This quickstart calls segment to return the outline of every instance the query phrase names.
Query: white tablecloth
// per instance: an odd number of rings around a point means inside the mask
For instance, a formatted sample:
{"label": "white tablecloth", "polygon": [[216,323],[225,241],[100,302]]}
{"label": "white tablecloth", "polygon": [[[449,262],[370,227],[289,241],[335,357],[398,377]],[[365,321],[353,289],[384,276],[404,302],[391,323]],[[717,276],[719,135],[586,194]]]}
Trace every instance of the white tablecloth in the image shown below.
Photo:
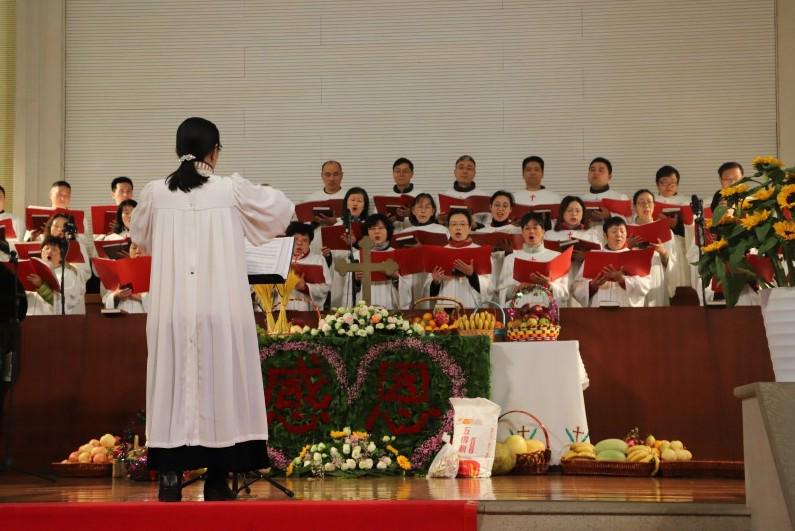
{"label": "white tablecloth", "polygon": [[[552,464],[558,464],[566,446],[576,437],[580,440],[586,440],[588,431],[583,392],[588,385],[588,377],[581,359],[577,340],[552,342],[517,342],[493,343],[491,351],[491,400],[500,405],[503,412],[516,409],[528,411],[540,419],[548,429],[552,454]],[[529,417],[518,414],[510,414],[501,422],[498,440],[503,440],[513,431],[517,431],[524,427],[527,431],[524,436],[528,439],[537,424]],[[539,428],[533,438],[544,440],[543,434]]]}

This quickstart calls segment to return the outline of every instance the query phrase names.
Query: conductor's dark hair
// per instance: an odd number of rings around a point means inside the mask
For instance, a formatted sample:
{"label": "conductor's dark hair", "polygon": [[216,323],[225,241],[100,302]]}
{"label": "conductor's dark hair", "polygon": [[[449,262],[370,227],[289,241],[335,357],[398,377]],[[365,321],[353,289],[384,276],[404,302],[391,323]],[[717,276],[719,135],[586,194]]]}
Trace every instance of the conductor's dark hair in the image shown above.
{"label": "conductor's dark hair", "polygon": [[529,211],[522,217],[520,225],[523,230],[530,221],[534,221],[545,230],[547,230],[545,217],[541,214],[533,211]]}
{"label": "conductor's dark hair", "polygon": [[612,174],[613,170],[611,162],[606,158],[602,157],[596,157],[589,163],[589,168],[595,163],[602,163],[606,165],[609,174]]}
{"label": "conductor's dark hair", "polygon": [[736,168],[740,170],[740,173],[744,175],[744,170],[742,165],[737,162],[732,161],[728,162],[723,162],[718,169],[718,176],[721,177],[724,172],[728,170]]}
{"label": "conductor's dark hair", "polygon": [[343,200],[343,204],[342,215],[343,221],[347,222],[348,218],[351,215],[347,205],[349,196],[356,194],[363,196],[363,209],[360,218],[363,218],[367,216],[369,212],[369,196],[365,189],[361,187],[352,187],[346,191]]}
{"label": "conductor's dark hair", "polygon": [[391,241],[394,231],[393,225],[386,216],[380,213],[375,213],[367,217],[364,223],[363,229],[365,233],[368,232],[371,227],[375,226],[378,222],[382,222],[387,232],[387,241]]}
{"label": "conductor's dark hair", "polygon": [[71,192],[71,186],[67,181],[63,180],[58,180],[54,182],[53,182],[50,188],[61,187],[65,187],[69,189]]}
{"label": "conductor's dark hair", "polygon": [[603,228],[604,234],[607,234],[609,229],[614,226],[627,226],[626,221],[622,218],[618,216],[613,216],[608,218],[604,221]]}
{"label": "conductor's dark hair", "polygon": [[543,173],[545,164],[543,159],[539,156],[532,155],[525,158],[522,163],[523,172],[529,162],[534,162],[538,163]]}
{"label": "conductor's dark hair", "polygon": [[670,165],[664,165],[658,169],[656,175],[655,182],[658,183],[664,178],[671,175],[675,175],[677,184],[680,182],[680,174],[678,170],[674,167]]}
{"label": "conductor's dark hair", "polygon": [[124,176],[120,176],[113,179],[111,183],[111,192],[115,192],[118,185],[124,183],[129,184],[131,188],[134,188],[132,180],[128,177]]}
{"label": "conductor's dark hair", "polygon": [[125,207],[130,207],[134,208],[137,207],[137,201],[130,199],[126,199],[119,204],[117,208],[113,225],[112,232],[116,234],[119,234],[124,231],[125,227],[122,219],[122,215]]}
{"label": "conductor's dark hair", "polygon": [[494,204],[493,203],[497,197],[506,197],[508,200],[511,207],[515,206],[515,201],[514,197],[512,193],[504,190],[498,190],[491,195],[490,200],[490,204]]}
{"label": "conductor's dark hair", "polygon": [[310,242],[313,240],[314,235],[314,231],[311,224],[307,224],[297,221],[292,221],[288,226],[284,234],[289,237],[294,236],[298,234],[306,236]]}
{"label": "conductor's dark hair", "polygon": [[393,170],[398,166],[402,164],[408,164],[412,172],[414,171],[414,166],[412,162],[412,161],[407,158],[403,157],[399,157],[393,164],[392,168]]}
{"label": "conductor's dark hair", "polygon": [[176,136],[176,155],[181,158],[186,155],[192,155],[195,159],[182,161],[176,171],[169,175],[166,180],[168,186],[171,191],[179,190],[186,193],[195,188],[201,187],[208,179],[197,172],[195,163],[203,160],[215,149],[220,146],[220,134],[218,128],[211,121],[198,117],[191,117],[182,122],[178,128]]}

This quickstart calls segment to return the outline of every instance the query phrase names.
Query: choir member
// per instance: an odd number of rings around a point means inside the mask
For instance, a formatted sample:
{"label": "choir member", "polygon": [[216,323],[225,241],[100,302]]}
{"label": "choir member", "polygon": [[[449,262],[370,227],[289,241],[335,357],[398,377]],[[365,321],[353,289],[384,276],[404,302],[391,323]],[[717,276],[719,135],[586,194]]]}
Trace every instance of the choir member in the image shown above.
{"label": "choir member", "polygon": [[111,183],[111,196],[118,207],[123,201],[133,199],[133,181],[128,177],[124,176],[120,176],[113,179]]}
{"label": "choir member", "polygon": [[710,207],[713,212],[721,204],[727,204],[721,195],[721,190],[722,190],[731,186],[744,177],[744,170],[742,164],[731,161],[722,163],[717,171],[720,182],[720,189],[716,191],[711,202]]}
{"label": "choir member", "polygon": [[[425,193],[421,193],[416,196],[412,205],[407,224],[397,233],[420,230],[448,235],[447,227],[438,223],[436,219],[436,205],[432,195]],[[407,275],[400,275],[399,280],[399,298],[401,309],[407,309],[411,308],[413,301],[423,297],[427,296],[427,287],[430,282],[430,273],[419,272]],[[430,308],[428,303],[422,303],[416,308]]]}
{"label": "choir member", "polygon": [[[304,202],[329,200],[334,199],[344,199],[345,193],[341,186],[343,178],[342,164],[334,160],[325,161],[321,166],[321,178],[323,185],[322,189],[305,196]],[[316,215],[312,221],[317,228],[315,232],[315,238],[313,238],[312,251],[318,254],[321,250],[320,245],[321,241],[319,228],[323,226],[333,226],[337,221],[336,217],[322,215]]]}
{"label": "choir member", "polygon": [[28,280],[37,288],[37,292],[28,292],[28,315],[61,315],[61,294],[65,292],[65,311],[67,315],[85,314],[85,300],[86,282],[90,276],[90,270],[86,267],[77,267],[67,262],[62,269],[62,246],[65,240],[52,236],[48,236],[42,241],[41,254],[41,259],[49,265],[61,287],[60,292],[52,289],[45,283],[39,275],[34,274],[28,275]]}
{"label": "choir member", "polygon": [[[414,165],[412,161],[404,157],[400,157],[393,163],[392,172],[394,183],[392,190],[393,193],[400,195],[406,194],[416,198],[420,192],[416,187],[412,181],[414,174]],[[407,226],[409,221],[406,219],[410,213],[410,208],[399,206],[394,214],[390,212],[387,216],[393,224],[396,231]]]}
{"label": "choir member", "polygon": [[89,260],[93,255],[89,248],[84,235],[75,233],[75,228],[72,220],[66,214],[58,213],[50,217],[45,225],[43,233],[36,240],[43,241],[51,237],[76,242],[84,259],[84,263],[75,263],[75,267],[88,269]]}
{"label": "choir member", "polygon": [[538,156],[532,155],[525,158],[522,163],[522,176],[525,183],[525,189],[514,191],[514,196],[518,204],[527,205],[536,205],[559,204],[561,199],[560,195],[547,189],[542,183],[545,165],[544,160]]}
{"label": "choir member", "polygon": [[[589,165],[587,178],[590,187],[589,192],[581,197],[586,201],[598,201],[604,198],[612,199],[627,200],[629,199],[627,195],[616,191],[610,188],[613,170],[611,162],[607,159],[603,157],[595,157]],[[604,219],[611,215],[607,208],[602,207],[597,211],[591,211],[589,222],[594,225],[601,225]]]}
{"label": "choir member", "polygon": [[[697,278],[697,268],[691,265],[686,258],[688,253],[697,252],[695,245],[695,232],[693,223],[685,225],[681,216],[678,215],[671,219],[671,224],[674,235],[673,251],[674,261],[674,266],[670,276],[671,281],[674,288],[681,286],[692,286],[691,277],[694,273]],[[656,201],[661,204],[680,206],[691,204],[689,198],[679,195],[680,173],[674,166],[666,165],[658,169],[655,177],[657,190]]]}
{"label": "choir member", "polygon": [[[118,286],[115,290],[107,290],[102,298],[105,309],[118,309],[128,313],[146,313],[146,298],[149,293],[133,293],[129,287]],[[139,246],[131,243],[129,251],[129,258],[136,258],[145,256]]]}
{"label": "choir member", "polygon": [[[454,262],[455,274],[449,277],[442,268],[436,267],[432,273],[430,285],[426,291],[432,296],[440,296],[453,298],[461,302],[465,308],[475,308],[488,299],[490,291],[490,274],[484,275],[477,275],[473,262],[467,263],[459,259]],[[467,211],[461,210],[453,210],[448,217],[448,230],[451,238],[446,248],[476,248],[480,246],[473,243],[470,237],[473,222],[471,214]]]}
{"label": "choir member", "polygon": [[[373,242],[372,254],[388,252],[393,250],[390,244],[393,233],[393,226],[383,214],[375,213],[366,218],[363,229]],[[369,304],[383,307],[389,309],[399,309],[399,302],[397,285],[399,273],[395,272],[391,279],[371,282],[371,299]],[[350,280],[350,275],[347,275],[343,284],[343,306],[349,306],[351,289]],[[355,277],[356,301],[361,300],[361,286],[362,272],[356,272]],[[354,254],[354,259],[360,262],[360,253],[357,249]]]}
{"label": "choir member", "polygon": [[[475,176],[476,178],[476,163],[473,157],[469,155],[462,155],[456,160],[453,173],[454,177],[454,181],[452,189],[447,190],[442,194],[450,197],[461,198],[465,198],[476,195],[487,195],[476,189]],[[484,213],[474,215],[474,221],[483,224],[488,214]],[[441,222],[446,222],[445,215],[439,216]]]}
{"label": "choir member", "polygon": [[549,262],[561,253],[548,249],[544,245],[544,216],[529,211],[521,220],[521,227],[523,243],[523,248],[510,254],[505,258],[502,268],[498,290],[500,304],[504,306],[517,292],[527,288],[532,284],[538,284],[550,289],[558,305],[562,307],[567,306],[569,297],[569,284],[567,276],[563,276],[553,281],[539,273],[532,273],[529,282],[519,282],[514,277],[514,266],[516,260],[523,260],[531,262]]}
{"label": "choir member", "polygon": [[291,222],[286,231],[286,236],[294,236],[293,263],[303,265],[318,266],[322,268],[324,282],[306,282],[302,274],[300,281],[296,284],[292,299],[288,303],[287,310],[304,311],[311,311],[316,307],[322,309],[331,286],[331,274],[325,259],[320,255],[311,253],[310,248],[311,241],[314,236],[314,231],[310,225],[299,222]]}
{"label": "choir member", "polygon": [[[617,269],[612,266],[606,266],[595,278],[589,279],[584,278],[582,268],[579,272],[573,288],[573,294],[582,307],[600,307],[602,303],[627,307],[643,307],[650,285],[650,276],[637,276],[625,275],[621,269]],[[613,216],[606,219],[603,225],[603,230],[605,237],[604,251],[619,253],[630,251],[626,246],[627,240],[627,225],[625,220],[617,216]]]}
{"label": "choir member", "polygon": [[[48,196],[51,208],[57,208],[68,209],[71,201],[71,185],[66,181],[60,180],[54,182],[51,186]],[[29,227],[24,236],[24,241],[28,242],[33,241],[41,241],[42,237],[42,232],[40,227]]]}
{"label": "choir member", "polygon": [[111,232],[99,239],[110,240],[122,240],[129,237],[129,233],[133,211],[137,205],[136,201],[132,199],[127,199],[118,204],[116,213]]}
{"label": "choir member", "polygon": [[[645,306],[652,307],[668,306],[675,290],[672,277],[676,259],[674,252],[674,246],[673,233],[671,239],[665,242],[658,241],[648,243],[655,249],[650,274],[650,286],[646,298]],[[635,213],[630,219],[630,224],[643,225],[654,222],[654,195],[648,189],[640,189],[633,196],[633,209]],[[628,239],[630,247],[643,247],[639,240],[631,236]]]}
{"label": "choir member", "polygon": [[504,190],[500,190],[491,195],[490,202],[490,211],[483,226],[478,228],[476,232],[504,232],[512,234],[519,234],[522,230],[513,223],[512,210],[515,204],[514,195]]}
{"label": "choir member", "polygon": [[6,240],[18,240],[24,237],[24,225],[20,219],[11,213],[6,211],[6,195],[5,188],[0,184],[0,220],[10,219],[16,236],[15,238],[11,238],[10,234],[6,234]]}
{"label": "choir member", "polygon": [[[366,191],[360,187],[353,187],[344,194],[343,201],[343,210],[340,218],[336,221],[336,225],[348,226],[352,223],[364,223],[369,209],[369,197]],[[343,275],[332,269],[331,274],[331,295],[330,302],[332,307],[349,306],[351,301],[350,283],[345,279],[350,273]],[[333,267],[333,263],[338,257],[347,261],[350,257],[350,250],[332,250],[317,243],[321,253],[325,258],[329,267]],[[346,245],[352,247],[357,243],[352,233],[344,235]],[[314,236],[320,239],[318,230]],[[312,253],[316,246],[311,245]]]}

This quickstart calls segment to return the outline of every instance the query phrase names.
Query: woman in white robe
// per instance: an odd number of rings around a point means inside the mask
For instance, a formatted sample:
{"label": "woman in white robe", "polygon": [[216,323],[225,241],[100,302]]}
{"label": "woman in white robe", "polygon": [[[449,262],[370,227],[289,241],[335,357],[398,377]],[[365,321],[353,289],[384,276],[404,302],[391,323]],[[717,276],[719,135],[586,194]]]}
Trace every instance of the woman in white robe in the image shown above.
{"label": "woman in white robe", "polygon": [[[104,309],[117,309],[129,313],[146,313],[148,293],[133,293],[129,287],[125,288],[121,286],[113,290],[106,290],[102,298]],[[136,244],[131,244],[129,252],[129,258],[135,258],[141,257],[144,255]]]}
{"label": "woman in white robe", "polygon": [[323,256],[311,253],[311,243],[314,233],[311,225],[293,221],[287,228],[286,235],[294,237],[293,264],[321,267],[324,282],[308,282],[303,277],[295,287],[287,306],[288,311],[313,311],[317,308],[322,310],[331,286],[331,275],[327,264]]}
{"label": "woman in white robe", "polygon": [[[627,307],[643,307],[651,284],[649,275],[639,276],[626,275],[621,271],[608,266],[593,279],[584,278],[584,268],[579,271],[573,288],[574,296],[583,307],[600,307],[604,305]],[[630,251],[626,248],[627,238],[627,231],[626,222],[621,218],[616,216],[606,219],[603,226],[605,235],[605,251],[618,253]]]}
{"label": "woman in white robe", "polygon": [[236,174],[228,178],[217,176],[213,171],[221,152],[220,136],[214,124],[201,118],[189,118],[179,125],[176,150],[181,166],[167,178],[149,182],[143,191],[132,220],[131,239],[153,258],[147,324],[147,397],[146,430],[149,466],[160,471],[159,500],[178,502],[181,498],[181,470],[209,467],[204,489],[205,499],[221,500],[235,497],[225,480],[228,472],[249,470],[267,466],[266,442],[268,434],[263,385],[254,317],[251,307],[244,252],[244,238],[255,246],[283,233],[294,212],[294,206],[281,191],[254,184]]}
{"label": "woman in white robe", "polygon": [[[338,259],[350,261],[350,250],[330,250],[327,246],[322,246],[321,251],[326,260],[331,273],[330,303],[332,308],[344,306],[351,306],[352,293],[350,289],[350,273],[343,275],[336,271],[333,263]],[[343,199],[343,212],[335,225],[339,226],[362,222],[366,219],[369,211],[369,196],[363,188],[353,187],[346,192]],[[348,245],[356,246],[356,239],[349,235]]]}
{"label": "woman in white robe", "polygon": [[[63,315],[76,315],[85,314],[85,302],[86,282],[90,276],[90,270],[82,263],[79,267],[67,262],[62,267],[61,239],[49,235],[42,243],[41,256],[43,261],[49,265],[60,287],[60,291],[56,291],[49,288],[38,275],[30,275],[29,280],[38,288],[37,292],[27,292],[28,308],[28,315]],[[62,294],[65,294],[65,300],[62,304]]]}
{"label": "woman in white robe", "polygon": [[556,302],[560,308],[568,305],[569,295],[568,275],[565,275],[553,281],[549,278],[538,273],[533,273],[528,282],[520,282],[514,278],[514,268],[516,259],[531,262],[548,262],[559,256],[559,252],[544,248],[544,216],[530,212],[522,218],[522,235],[524,243],[523,249],[514,252],[506,257],[502,268],[501,282],[498,287],[500,305],[504,307],[514,296],[519,291],[526,288],[531,284],[538,284],[550,289]]}
{"label": "woman in white robe", "polygon": [[[432,273],[425,292],[433,296],[449,297],[457,300],[463,304],[464,308],[474,308],[489,300],[491,289],[490,280],[492,274],[478,275],[475,271],[473,264],[468,264],[459,259],[454,262],[454,267],[461,275],[448,276],[442,268],[436,267]],[[467,211],[455,210],[448,218],[448,228],[451,238],[446,248],[478,248],[477,244],[472,243],[470,236],[472,224],[472,215]]]}
{"label": "woman in white robe", "polygon": [[[649,275],[651,284],[646,299],[645,307],[657,307],[668,306],[676,288],[673,278],[673,273],[677,258],[674,252],[674,245],[673,232],[670,239],[664,242],[649,243],[655,250],[652,260],[651,270]],[[633,208],[635,213],[629,220],[629,225],[644,225],[656,221],[653,216],[654,210],[654,197],[651,191],[642,188],[633,195]],[[631,236],[628,238],[631,249],[642,243]]]}
{"label": "woman in white robe", "polygon": [[[402,232],[421,231],[443,234],[449,237],[448,228],[438,223],[436,219],[437,208],[433,197],[426,193],[420,193],[415,197],[408,220],[403,229],[397,231],[398,234]],[[398,284],[400,308],[405,310],[411,308],[414,301],[427,296],[426,286],[430,281],[430,273],[419,272],[406,275],[400,275]],[[430,309],[430,302],[424,302],[415,307],[419,309]]]}
{"label": "woman in white robe", "polygon": [[[491,195],[490,206],[490,213],[483,226],[479,226],[473,233],[479,234],[499,232],[509,234],[519,234],[523,231],[513,223],[512,213],[515,203],[513,195],[509,192],[500,190]],[[491,281],[492,291],[489,295],[489,300],[498,300],[501,273],[506,255],[514,250],[512,244],[508,249],[493,247],[491,259],[492,263],[492,272]]]}

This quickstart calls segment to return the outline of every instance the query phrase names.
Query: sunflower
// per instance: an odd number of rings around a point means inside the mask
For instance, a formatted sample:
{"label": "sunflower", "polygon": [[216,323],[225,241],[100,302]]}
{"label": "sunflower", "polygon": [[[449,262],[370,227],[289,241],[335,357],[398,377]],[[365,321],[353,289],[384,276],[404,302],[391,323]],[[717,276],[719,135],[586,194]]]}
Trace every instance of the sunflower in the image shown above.
{"label": "sunflower", "polygon": [[752,165],[758,169],[764,166],[772,166],[780,168],[783,167],[783,163],[778,159],[770,155],[765,156],[758,156],[753,159]]}
{"label": "sunflower", "polygon": [[716,252],[728,246],[728,241],[722,238],[717,241],[702,247],[702,252],[707,253]]}
{"label": "sunflower", "polygon": [[781,208],[791,208],[795,207],[795,184],[783,186],[777,196],[777,202]]}
{"label": "sunflower", "polygon": [[402,455],[399,455],[396,460],[401,469],[406,470],[410,470],[411,468],[411,464],[409,460],[409,459]]}
{"label": "sunflower", "polygon": [[755,201],[763,201],[769,199],[774,194],[776,190],[774,185],[771,185],[764,188],[757,190],[752,197],[753,197]]}
{"label": "sunflower", "polygon": [[777,222],[773,225],[774,230],[778,237],[784,240],[795,240],[795,221],[786,221],[782,220]]}
{"label": "sunflower", "polygon": [[754,213],[749,214],[740,219],[740,222],[745,229],[750,230],[752,229],[769,218],[772,212],[767,209]]}
{"label": "sunflower", "polygon": [[727,198],[736,195],[740,194],[748,190],[748,185],[745,183],[741,183],[736,185],[724,188],[720,190],[720,193],[723,198]]}
{"label": "sunflower", "polygon": [[790,171],[786,173],[785,178],[787,180],[795,180],[795,171]]}

